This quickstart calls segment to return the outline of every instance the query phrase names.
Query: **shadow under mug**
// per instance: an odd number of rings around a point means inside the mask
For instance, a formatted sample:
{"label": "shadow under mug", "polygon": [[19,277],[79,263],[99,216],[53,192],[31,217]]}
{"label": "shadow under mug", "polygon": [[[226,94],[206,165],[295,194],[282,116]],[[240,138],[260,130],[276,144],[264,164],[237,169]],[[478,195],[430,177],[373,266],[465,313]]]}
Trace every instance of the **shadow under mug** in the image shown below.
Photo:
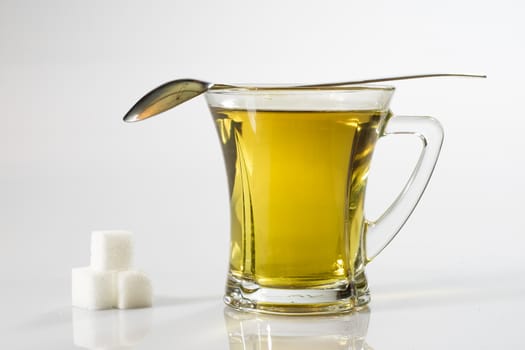
{"label": "shadow under mug", "polygon": [[[367,304],[371,300],[364,268],[397,234],[417,204],[431,176],[441,148],[443,133],[440,123],[431,117],[393,116],[388,107],[395,88],[388,86],[360,86],[309,88],[248,87],[215,88],[207,92],[206,97],[221,142],[229,186],[231,222],[230,263],[224,300],[227,305],[240,310],[287,314],[316,314],[344,312]],[[363,213],[368,171],[377,140],[388,135],[410,135],[419,138],[423,145],[418,163],[401,193],[380,218],[374,221],[368,220]]]}

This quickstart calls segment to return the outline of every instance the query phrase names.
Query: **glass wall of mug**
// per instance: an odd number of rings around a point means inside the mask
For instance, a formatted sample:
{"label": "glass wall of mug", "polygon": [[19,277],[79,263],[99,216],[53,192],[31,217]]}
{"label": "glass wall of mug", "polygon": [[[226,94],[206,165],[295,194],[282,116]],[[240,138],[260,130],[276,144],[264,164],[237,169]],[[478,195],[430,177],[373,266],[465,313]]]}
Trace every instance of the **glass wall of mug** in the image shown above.
{"label": "glass wall of mug", "polygon": [[226,303],[236,308],[281,313],[319,313],[349,310],[368,303],[369,295],[364,269],[366,257],[363,246],[366,226],[363,210],[367,176],[375,144],[389,118],[388,105],[393,92],[392,87],[355,86],[334,88],[228,88],[209,91],[206,95],[222,147],[228,180],[231,209],[231,230],[230,263],[225,299]]}

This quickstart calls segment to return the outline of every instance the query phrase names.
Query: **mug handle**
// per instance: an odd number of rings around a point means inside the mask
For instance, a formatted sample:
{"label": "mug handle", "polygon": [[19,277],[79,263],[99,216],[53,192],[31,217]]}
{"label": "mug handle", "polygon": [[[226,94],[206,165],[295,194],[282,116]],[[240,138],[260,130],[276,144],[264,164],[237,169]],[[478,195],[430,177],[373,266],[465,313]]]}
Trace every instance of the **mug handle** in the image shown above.
{"label": "mug handle", "polygon": [[423,147],[418,161],[412,173],[400,194],[382,215],[375,221],[366,220],[365,229],[366,263],[372,261],[392,240],[404,225],[419,201],[431,177],[439,155],[444,135],[442,126],[437,120],[431,117],[419,116],[393,116],[388,120],[387,124],[380,137],[392,135],[412,135],[417,137],[422,141]]}

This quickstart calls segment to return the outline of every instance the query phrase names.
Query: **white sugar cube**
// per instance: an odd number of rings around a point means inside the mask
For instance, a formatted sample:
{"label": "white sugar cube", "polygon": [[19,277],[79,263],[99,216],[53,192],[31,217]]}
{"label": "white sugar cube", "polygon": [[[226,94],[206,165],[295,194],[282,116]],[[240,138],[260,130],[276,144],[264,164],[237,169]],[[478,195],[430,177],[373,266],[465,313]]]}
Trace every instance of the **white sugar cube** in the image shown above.
{"label": "white sugar cube", "polygon": [[123,270],[131,268],[133,249],[132,232],[124,231],[113,231],[96,231],[92,232],[91,241],[91,268],[98,270]]}
{"label": "white sugar cube", "polygon": [[117,273],[113,271],[100,271],[94,270],[89,267],[72,268],[72,305],[77,307],[95,310],[112,308],[116,305],[117,299],[116,290],[117,292],[116,283]]}
{"label": "white sugar cube", "polygon": [[137,271],[129,270],[119,272],[117,278],[117,292],[118,296],[117,307],[121,309],[135,308],[152,307],[152,288],[150,280],[144,273]]}

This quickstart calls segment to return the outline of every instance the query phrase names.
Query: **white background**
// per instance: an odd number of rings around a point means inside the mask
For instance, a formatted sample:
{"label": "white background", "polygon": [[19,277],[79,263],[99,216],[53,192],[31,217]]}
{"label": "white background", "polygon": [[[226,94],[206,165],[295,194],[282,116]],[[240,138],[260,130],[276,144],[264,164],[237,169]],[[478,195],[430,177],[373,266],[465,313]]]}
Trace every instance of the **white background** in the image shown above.
{"label": "white background", "polygon": [[[451,72],[488,74],[488,79],[439,79],[399,82],[392,104],[393,113],[436,116],[445,127],[445,141],[435,174],[418,208],[394,242],[368,268],[373,297],[380,306],[389,295],[399,296],[401,304],[413,295],[442,295],[441,304],[455,299],[453,291],[463,290],[463,298],[488,286],[496,287],[492,296],[523,298],[525,294],[525,236],[522,223],[524,190],[523,83],[525,76],[524,2],[508,0],[494,1],[217,1],[0,1],[0,288],[12,292],[17,285],[57,285],[53,301],[68,306],[70,268],[88,264],[90,230],[118,228],[133,230],[136,238],[136,266],[150,273],[157,295],[177,297],[221,295],[227,264],[229,234],[227,186],[219,145],[204,99],[198,98],[149,121],[126,125],[121,118],[142,94],[170,79],[193,77],[215,82],[306,83],[338,81],[405,74]],[[373,165],[367,201],[369,216],[377,216],[397,194],[418,153],[417,144],[403,139],[380,143]],[[495,325],[515,324],[511,318],[494,319]]]}

